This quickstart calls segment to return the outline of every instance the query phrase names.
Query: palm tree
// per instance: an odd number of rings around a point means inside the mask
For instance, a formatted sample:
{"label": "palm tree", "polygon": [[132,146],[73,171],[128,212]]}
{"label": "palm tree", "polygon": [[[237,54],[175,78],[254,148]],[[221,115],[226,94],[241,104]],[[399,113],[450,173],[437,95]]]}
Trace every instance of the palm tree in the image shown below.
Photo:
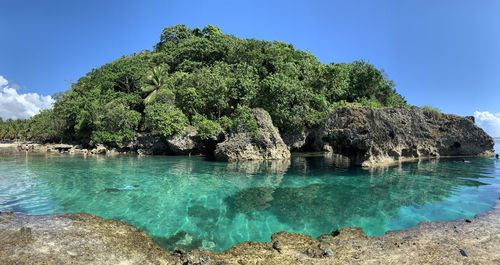
{"label": "palm tree", "polygon": [[168,89],[167,78],[167,70],[161,65],[154,67],[149,71],[147,78],[147,84],[140,89],[144,92],[149,93],[147,97],[143,100],[145,104],[149,104],[155,101],[155,100],[162,91]]}

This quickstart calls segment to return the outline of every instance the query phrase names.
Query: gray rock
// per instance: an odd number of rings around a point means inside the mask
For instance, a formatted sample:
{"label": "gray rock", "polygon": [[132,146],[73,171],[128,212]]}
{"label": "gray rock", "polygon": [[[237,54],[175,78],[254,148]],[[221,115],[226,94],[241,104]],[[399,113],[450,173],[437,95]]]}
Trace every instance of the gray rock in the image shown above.
{"label": "gray rock", "polygon": [[273,124],[270,116],[265,110],[256,108],[251,111],[258,125],[258,131],[257,135],[245,132],[239,132],[229,136],[224,142],[217,144],[215,151],[215,155],[216,159],[224,161],[235,161],[264,160],[287,159],[290,157],[290,151],[283,141],[277,129]]}
{"label": "gray rock", "polygon": [[143,134],[145,135],[140,135],[132,142],[128,145],[131,150],[135,150],[139,155],[147,155],[166,154],[169,148],[164,138],[160,136],[155,136],[147,134]]}
{"label": "gray rock", "polygon": [[292,151],[302,151],[306,144],[308,133],[304,132],[282,132],[281,136],[284,142],[289,148]]}
{"label": "gray rock", "polygon": [[349,158],[352,164],[370,167],[409,159],[445,156],[473,156],[493,154],[493,139],[480,128],[474,124],[473,119],[444,114],[439,115],[433,112],[417,108],[409,109],[401,109],[385,108],[381,109],[361,108],[340,108],[330,114],[324,125],[316,130],[316,137],[311,141],[313,146],[323,146],[328,143],[335,153],[341,154]]}
{"label": "gray rock", "polygon": [[279,241],[274,241],[272,246],[273,248],[274,249],[281,253],[282,247],[281,242]]}
{"label": "gray rock", "polygon": [[171,151],[176,154],[188,154],[199,151],[199,146],[197,142],[195,139],[197,135],[196,129],[191,126],[190,126],[186,128],[187,134],[185,135],[177,135],[167,139],[167,143],[170,150]]}

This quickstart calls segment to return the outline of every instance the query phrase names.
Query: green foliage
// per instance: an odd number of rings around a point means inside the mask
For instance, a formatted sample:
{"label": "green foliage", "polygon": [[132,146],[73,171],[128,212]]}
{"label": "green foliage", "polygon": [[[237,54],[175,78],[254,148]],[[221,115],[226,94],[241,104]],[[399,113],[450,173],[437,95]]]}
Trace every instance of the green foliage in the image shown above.
{"label": "green foliage", "polygon": [[29,123],[29,127],[27,131],[27,138],[40,142],[59,142],[61,139],[61,129],[63,125],[63,121],[55,115],[53,110],[45,110],[32,117]]}
{"label": "green foliage", "polygon": [[24,140],[27,138],[28,134],[30,120],[15,120],[9,119],[5,121],[2,120],[0,123],[0,139],[11,140]]}
{"label": "green foliage", "polygon": [[223,130],[220,124],[216,121],[211,120],[206,118],[201,115],[195,115],[192,119],[192,123],[193,125],[196,129],[199,137],[204,140],[211,138],[217,138],[217,137]]}
{"label": "green foliage", "polygon": [[145,122],[146,126],[153,134],[165,136],[166,137],[183,133],[185,128],[188,124],[188,120],[186,116],[177,108],[171,105],[163,103],[155,103],[157,104],[148,105],[145,109]]}
{"label": "green foliage", "polygon": [[164,103],[174,104],[175,100],[175,96],[169,83],[167,77],[167,70],[163,65],[159,65],[154,67],[148,72],[146,80],[146,84],[141,88],[142,91],[148,94],[144,100],[144,104],[150,104],[155,102]]}
{"label": "green foliage", "polygon": [[103,143],[112,146],[120,146],[123,142],[132,140],[138,128],[141,119],[141,115],[138,111],[131,110],[124,103],[113,101],[100,108],[92,125],[94,129],[91,135],[91,143],[96,144]]}
{"label": "green foliage", "polygon": [[35,116],[31,122],[8,121],[0,123],[0,137],[18,138],[25,137],[39,141],[77,141],[83,143],[118,145],[130,140],[139,132],[168,136],[183,133],[186,125],[193,125],[204,139],[213,137],[221,131],[233,132],[246,130],[255,133],[258,128],[250,110],[257,107],[267,110],[275,124],[281,132],[300,132],[317,125],[323,121],[330,111],[339,106],[406,107],[406,101],[394,89],[394,83],[388,79],[384,72],[365,62],[321,64],[311,53],[297,50],[290,44],[239,38],[222,33],[218,27],[209,25],[202,29],[191,29],[182,24],[164,29],[153,51],[146,51],[120,58],[91,71],[72,85],[71,90],[57,96],[53,111]]}
{"label": "green foliage", "polygon": [[438,108],[426,105],[427,106],[422,106],[421,109],[430,113],[434,118],[438,119],[442,117],[442,113],[440,109]]}
{"label": "green foliage", "polygon": [[257,122],[254,117],[252,113],[250,108],[245,106],[238,106],[234,114],[231,125],[231,129],[230,131],[234,133],[242,132],[246,132],[255,135],[257,134],[259,129],[258,126]]}

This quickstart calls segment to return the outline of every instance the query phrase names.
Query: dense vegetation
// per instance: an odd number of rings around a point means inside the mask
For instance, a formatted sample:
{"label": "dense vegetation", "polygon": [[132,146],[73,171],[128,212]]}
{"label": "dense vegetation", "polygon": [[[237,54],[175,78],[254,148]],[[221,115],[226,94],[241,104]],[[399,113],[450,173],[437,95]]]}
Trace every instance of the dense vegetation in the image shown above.
{"label": "dense vegetation", "polygon": [[281,132],[299,132],[318,124],[326,117],[327,113],[336,107],[350,104],[377,107],[389,106],[396,107],[406,106],[405,100],[395,91],[393,82],[387,79],[383,72],[365,62],[321,64],[311,53],[297,50],[290,44],[250,39],[242,39],[222,33],[217,27],[207,26],[202,29],[190,29],[183,25],[165,28],[153,51],[145,51],[129,56],[123,57],[90,72],[73,84],[70,90],[58,96],[53,109],[44,111],[27,121],[0,122],[0,138],[16,138],[23,137],[39,141],[75,141],[92,144],[100,143],[117,145],[130,140],[138,133],[149,133],[166,137],[185,133],[187,125],[195,126],[201,137],[212,137],[223,131],[230,132],[244,126],[250,128],[254,125],[249,117],[251,108],[258,107],[266,109]]}

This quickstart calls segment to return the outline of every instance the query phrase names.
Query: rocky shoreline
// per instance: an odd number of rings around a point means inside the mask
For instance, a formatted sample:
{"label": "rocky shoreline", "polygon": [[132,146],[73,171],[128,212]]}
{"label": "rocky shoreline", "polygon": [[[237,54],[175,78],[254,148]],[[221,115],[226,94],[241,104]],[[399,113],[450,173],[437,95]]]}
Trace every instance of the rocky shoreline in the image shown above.
{"label": "rocky shoreline", "polygon": [[120,147],[109,147],[99,144],[88,149],[78,145],[52,144],[34,146],[33,150],[37,152],[57,152],[80,153],[87,155],[113,155],[127,153],[136,153],[140,155],[153,155],[157,154],[176,155],[202,154],[212,156],[217,160],[233,162],[255,160],[273,160],[290,159],[290,152],[328,152],[344,156],[351,166],[375,167],[419,159],[446,157],[493,156],[494,140],[475,124],[473,117],[461,117],[456,115],[436,113],[432,111],[418,108],[406,109],[382,108],[381,109],[344,107],[336,109],[325,120],[323,124],[302,133],[280,132],[274,125],[269,114],[264,109],[253,109],[252,113],[257,125],[257,132],[253,133],[244,130],[221,135],[215,138],[201,139],[194,128],[186,128],[187,134],[165,138],[148,135],[138,135],[135,140]]}
{"label": "rocky shoreline", "polygon": [[314,239],[306,235],[282,232],[274,234],[270,243],[249,242],[237,244],[228,250],[220,253],[202,250],[188,252],[178,251],[171,253],[163,250],[142,231],[127,224],[113,220],[107,220],[87,214],[57,215],[51,216],[30,216],[12,213],[0,213],[0,264],[272,264],[446,264],[500,264],[500,202],[492,210],[473,219],[447,222],[425,222],[412,229],[390,232],[383,236],[370,237],[365,235],[357,228],[346,228]]}

